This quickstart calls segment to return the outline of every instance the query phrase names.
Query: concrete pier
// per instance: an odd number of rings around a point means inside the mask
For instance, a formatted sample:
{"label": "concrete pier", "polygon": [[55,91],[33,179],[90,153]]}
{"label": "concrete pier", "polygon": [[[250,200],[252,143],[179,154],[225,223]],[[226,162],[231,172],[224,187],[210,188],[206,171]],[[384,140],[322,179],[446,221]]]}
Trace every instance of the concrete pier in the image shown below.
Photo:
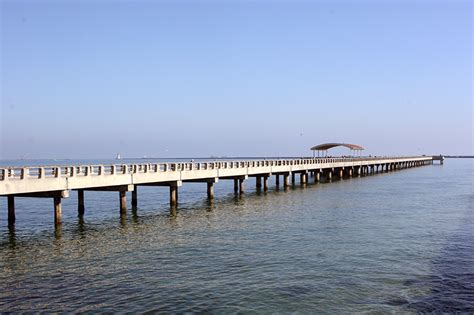
{"label": "concrete pier", "polygon": [[8,198],[7,202],[8,204],[8,224],[10,225],[14,224],[16,220],[15,211],[15,203],[14,196],[10,195],[6,198]]}
{"label": "concrete pier", "polygon": [[81,217],[84,215],[85,211],[84,194],[84,190],[80,189],[77,191],[78,201],[78,216]]}
{"label": "concrete pier", "polygon": [[315,183],[319,183],[320,181],[321,172],[320,171],[316,171],[315,178]]}
{"label": "concrete pier", "polygon": [[132,207],[137,207],[138,205],[138,186],[136,185],[134,185],[134,188],[132,192],[132,199],[131,203]]}
{"label": "concrete pier", "polygon": [[242,194],[244,193],[244,180],[245,180],[244,178],[240,178],[239,181],[239,193]]}
{"label": "concrete pier", "polygon": [[120,212],[126,212],[127,208],[126,203],[126,191],[122,190],[120,191],[119,192],[119,198],[120,208]]}
{"label": "concrete pier", "polygon": [[214,198],[214,181],[208,181],[207,184],[207,196],[209,200],[213,200]]}
{"label": "concrete pier", "polygon": [[289,174],[284,174],[284,188],[288,188],[290,186],[289,179]]}
{"label": "concrete pier", "polygon": [[55,225],[61,224],[62,220],[62,214],[61,201],[61,197],[55,197],[53,198],[54,202],[54,221]]}
{"label": "concrete pier", "polygon": [[[132,206],[135,210],[138,203],[138,186],[169,186],[171,212],[175,211],[178,204],[178,187],[187,182],[199,182],[207,184],[207,198],[214,200],[214,186],[219,179],[233,180],[234,192],[244,194],[244,181],[250,177],[255,177],[257,189],[269,190],[269,177],[275,175],[275,186],[280,186],[279,176],[283,175],[283,184],[286,189],[290,186],[290,175],[292,185],[295,185],[295,175],[299,173],[301,184],[308,184],[309,175],[314,176],[314,182],[318,183],[322,174],[329,183],[332,179],[333,173],[341,179],[345,176],[350,178],[354,174],[366,176],[378,172],[386,172],[433,164],[433,156],[416,156],[412,157],[382,157],[340,158],[314,158],[261,160],[176,163],[159,163],[137,164],[50,166],[40,166],[0,168],[0,196],[7,197],[8,223],[13,226],[16,218],[15,199],[24,197],[35,198],[52,198],[54,202],[54,221],[58,226],[61,222],[61,198],[68,198],[70,190],[76,190],[78,199],[78,214],[81,218],[85,213],[84,195],[85,191],[119,192],[119,207],[122,214],[126,214],[126,191],[132,192]],[[436,161],[442,161],[440,156]]]}
{"label": "concrete pier", "polygon": [[176,207],[178,203],[178,189],[177,185],[171,185],[169,186],[170,192],[170,206],[172,207]]}
{"label": "concrete pier", "polygon": [[264,184],[264,191],[268,191],[269,186],[268,183],[269,175],[265,175],[263,176],[264,180],[263,182]]}
{"label": "concrete pier", "polygon": [[306,179],[306,173],[301,173],[300,176],[300,184],[302,185],[306,184],[307,180]]}

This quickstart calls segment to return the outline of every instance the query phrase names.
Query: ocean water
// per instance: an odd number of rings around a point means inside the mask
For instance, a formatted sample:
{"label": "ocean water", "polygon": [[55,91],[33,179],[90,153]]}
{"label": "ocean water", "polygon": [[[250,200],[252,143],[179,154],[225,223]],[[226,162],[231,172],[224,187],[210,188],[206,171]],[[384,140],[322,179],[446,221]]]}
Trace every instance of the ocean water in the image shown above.
{"label": "ocean water", "polygon": [[[86,212],[84,219],[77,218],[77,200],[74,192],[63,203],[63,224],[59,230],[53,227],[53,202],[49,199],[16,199],[17,224],[9,228],[6,219],[6,198],[0,198],[0,311],[103,312],[313,313],[392,312],[474,312],[474,194],[473,189],[474,161],[469,159],[448,159],[444,165],[432,165],[369,176],[277,190],[272,180],[269,192],[256,192],[254,181],[247,181],[244,196],[234,195],[231,181],[221,181],[215,185],[215,202],[206,201],[206,186],[198,183],[185,183],[179,194],[180,202],[176,216],[170,216],[167,189],[163,187],[140,187],[138,209],[129,208],[126,216],[119,216],[118,192],[85,192]],[[28,161],[28,164],[62,163],[60,161]]]}

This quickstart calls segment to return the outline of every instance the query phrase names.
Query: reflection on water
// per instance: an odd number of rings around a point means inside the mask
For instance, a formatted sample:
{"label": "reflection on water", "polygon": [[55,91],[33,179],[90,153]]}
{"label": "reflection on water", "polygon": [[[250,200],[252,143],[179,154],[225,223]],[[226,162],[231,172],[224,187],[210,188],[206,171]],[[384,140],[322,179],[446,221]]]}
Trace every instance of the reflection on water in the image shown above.
{"label": "reflection on water", "polygon": [[[247,181],[245,195],[234,194],[232,184],[224,181],[215,186],[216,199],[212,202],[207,201],[205,185],[185,185],[180,192],[180,205],[170,210],[167,189],[141,188],[138,205],[120,216],[115,193],[86,193],[86,214],[78,218],[75,196],[63,201],[63,226],[54,229],[51,203],[33,199],[17,199],[17,225],[8,227],[5,216],[0,216],[0,311],[133,312],[300,312],[307,313],[317,311],[330,313],[374,311],[379,312],[474,311],[474,226],[472,177],[473,167],[470,161],[449,160],[443,167],[431,166],[318,185],[310,184],[287,189],[256,191],[253,183]],[[0,209],[6,209],[5,202],[0,200]]]}

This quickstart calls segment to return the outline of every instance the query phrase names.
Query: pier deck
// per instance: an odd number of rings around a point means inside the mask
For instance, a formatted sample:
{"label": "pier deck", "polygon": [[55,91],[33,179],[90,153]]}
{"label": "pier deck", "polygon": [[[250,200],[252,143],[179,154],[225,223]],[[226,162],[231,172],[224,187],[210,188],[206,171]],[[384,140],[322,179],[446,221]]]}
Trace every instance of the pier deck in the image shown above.
{"label": "pier deck", "polygon": [[126,192],[132,192],[132,205],[136,206],[138,201],[136,187],[141,185],[148,186],[168,186],[170,190],[170,200],[171,212],[176,207],[178,200],[178,188],[187,182],[207,182],[207,193],[209,200],[214,198],[213,186],[220,180],[234,180],[234,192],[239,193],[244,193],[244,181],[251,177],[256,177],[257,190],[261,188],[263,178],[263,189],[268,190],[268,178],[272,175],[276,176],[276,185],[280,185],[280,176],[283,176],[283,186],[287,188],[290,184],[295,184],[295,174],[299,175],[301,184],[308,184],[309,174],[313,175],[315,183],[323,179],[330,180],[334,177],[340,178],[365,175],[377,172],[385,172],[429,164],[433,163],[433,156],[415,156],[411,157],[373,157],[351,158],[312,158],[261,160],[164,163],[56,166],[0,168],[0,195],[8,198],[8,220],[10,225],[15,222],[15,213],[14,198],[19,197],[40,197],[53,198],[54,206],[55,224],[61,224],[61,199],[69,197],[70,191],[74,190],[78,191],[78,215],[84,215],[84,191],[90,190],[99,191],[119,191],[120,211],[126,211]]}

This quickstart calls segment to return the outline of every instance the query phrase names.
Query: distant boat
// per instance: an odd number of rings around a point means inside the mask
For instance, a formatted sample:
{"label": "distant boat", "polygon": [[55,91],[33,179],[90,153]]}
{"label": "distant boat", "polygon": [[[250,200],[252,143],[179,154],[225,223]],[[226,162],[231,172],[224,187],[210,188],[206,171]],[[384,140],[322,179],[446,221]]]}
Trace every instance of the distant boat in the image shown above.
{"label": "distant boat", "polygon": [[121,160],[122,158],[120,153],[117,153],[116,160]]}

